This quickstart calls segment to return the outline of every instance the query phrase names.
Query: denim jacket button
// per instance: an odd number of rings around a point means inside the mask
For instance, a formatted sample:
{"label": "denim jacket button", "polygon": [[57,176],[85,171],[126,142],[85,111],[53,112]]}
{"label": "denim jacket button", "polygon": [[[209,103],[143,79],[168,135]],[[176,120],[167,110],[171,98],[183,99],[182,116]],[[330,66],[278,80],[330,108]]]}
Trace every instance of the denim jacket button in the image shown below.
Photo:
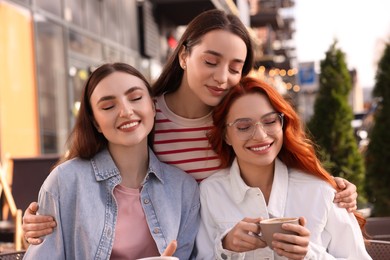
{"label": "denim jacket button", "polygon": [[228,258],[226,254],[222,253],[221,256],[222,259],[226,260]]}
{"label": "denim jacket button", "polygon": [[159,232],[159,228],[154,228],[153,232],[154,234],[158,234]]}
{"label": "denim jacket button", "polygon": [[150,200],[149,202],[149,199],[144,199],[144,204],[149,204]]}

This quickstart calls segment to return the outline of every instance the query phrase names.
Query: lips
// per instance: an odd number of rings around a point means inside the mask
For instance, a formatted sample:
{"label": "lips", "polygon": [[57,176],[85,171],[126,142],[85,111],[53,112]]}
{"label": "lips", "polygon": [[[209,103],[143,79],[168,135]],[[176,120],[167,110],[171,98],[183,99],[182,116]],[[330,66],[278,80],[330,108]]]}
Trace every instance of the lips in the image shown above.
{"label": "lips", "polygon": [[224,94],[226,90],[226,89],[218,87],[207,86],[208,90],[210,91],[212,95],[216,96],[220,96],[224,95]]}
{"label": "lips", "polygon": [[140,121],[133,121],[131,122],[126,122],[121,124],[118,128],[118,129],[125,130],[130,129],[140,124]]}
{"label": "lips", "polygon": [[250,149],[251,151],[260,152],[265,151],[269,149],[271,147],[272,143],[268,143],[270,144],[264,144],[260,145],[252,146],[247,149]]}

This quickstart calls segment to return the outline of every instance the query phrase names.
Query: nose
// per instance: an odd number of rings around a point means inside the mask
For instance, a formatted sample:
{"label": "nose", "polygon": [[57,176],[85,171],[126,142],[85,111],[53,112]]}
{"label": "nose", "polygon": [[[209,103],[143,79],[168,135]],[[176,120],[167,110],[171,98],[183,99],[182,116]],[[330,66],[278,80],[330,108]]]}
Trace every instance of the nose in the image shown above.
{"label": "nose", "polygon": [[120,117],[128,117],[132,115],[133,114],[133,110],[132,106],[128,103],[123,103],[120,111]]}
{"label": "nose", "polygon": [[216,70],[213,76],[213,78],[217,83],[219,86],[222,85],[227,82],[228,76],[228,68],[226,68],[223,66],[222,66]]}
{"label": "nose", "polygon": [[260,122],[256,122],[258,123],[255,123],[253,132],[252,137],[254,139],[262,140],[263,139],[268,136],[268,135],[264,129],[262,124]]}

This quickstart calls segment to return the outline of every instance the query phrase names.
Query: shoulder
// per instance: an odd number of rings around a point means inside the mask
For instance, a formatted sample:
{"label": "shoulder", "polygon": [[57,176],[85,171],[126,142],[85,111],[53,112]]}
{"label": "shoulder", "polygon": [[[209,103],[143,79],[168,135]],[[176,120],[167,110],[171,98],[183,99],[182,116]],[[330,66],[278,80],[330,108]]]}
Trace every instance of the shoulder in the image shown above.
{"label": "shoulder", "polygon": [[89,160],[83,160],[76,158],[78,159],[72,159],[64,162],[55,167],[50,173],[45,180],[42,185],[42,191],[48,192],[54,196],[59,196],[59,194],[67,194],[76,193],[80,183],[85,183],[84,179],[89,179],[87,172],[91,172],[91,168]]}
{"label": "shoulder", "polygon": [[229,167],[218,171],[207,178],[200,183],[200,190],[205,192],[206,190],[211,189],[217,188],[219,186],[225,186],[229,183],[230,177]]}
{"label": "shoulder", "polygon": [[70,174],[86,170],[86,169],[90,169],[92,168],[90,160],[86,160],[78,158],[74,158],[66,161],[60,164],[56,167],[53,170],[51,174],[58,175],[58,176],[65,175],[69,176]]}
{"label": "shoulder", "polygon": [[89,160],[84,160],[79,158],[75,158],[70,160],[69,160],[62,163],[57,166],[51,171],[46,180],[49,181],[55,181],[55,180],[63,182],[68,183],[77,178],[81,175],[79,174],[82,173],[92,170],[91,164]]}
{"label": "shoulder", "polygon": [[318,193],[321,194],[328,199],[334,200],[333,199],[336,190],[327,182],[313,175],[294,169],[289,169],[289,187],[294,187],[298,190],[305,190],[307,195],[308,194]]}

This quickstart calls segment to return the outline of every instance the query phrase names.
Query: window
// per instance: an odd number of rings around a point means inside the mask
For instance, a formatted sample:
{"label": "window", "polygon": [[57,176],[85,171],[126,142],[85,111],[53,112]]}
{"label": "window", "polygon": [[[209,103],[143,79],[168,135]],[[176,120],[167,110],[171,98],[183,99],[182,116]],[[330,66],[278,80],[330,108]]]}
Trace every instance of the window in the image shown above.
{"label": "window", "polygon": [[104,37],[107,38],[112,41],[117,43],[121,43],[121,29],[119,20],[120,18],[118,9],[119,10],[120,9],[118,5],[119,1],[114,1],[110,0],[112,1],[104,1],[104,29],[105,27],[104,33]]}
{"label": "window", "polygon": [[[102,15],[102,1],[96,0],[87,0],[86,3],[86,15],[87,29],[90,31],[99,35],[102,35],[102,26],[103,22]],[[113,0],[108,0],[111,1]]]}
{"label": "window", "polygon": [[102,60],[102,44],[99,42],[89,37],[83,35],[75,31],[70,30],[68,35],[69,39],[69,47],[71,51],[84,55],[92,59],[101,60]]}
{"label": "window", "polygon": [[46,20],[37,20],[35,23],[37,54],[37,76],[39,99],[39,106],[42,154],[53,153],[64,152],[64,146],[68,133],[68,110],[67,106],[66,77],[64,48],[63,29],[61,26]]}
{"label": "window", "polygon": [[84,1],[82,0],[66,0],[65,2],[64,0],[65,6],[65,20],[81,27],[86,27],[85,22],[85,14]]}
{"label": "window", "polygon": [[62,16],[61,11],[61,1],[55,0],[57,1],[49,0],[35,0],[36,5],[44,10],[54,14],[61,17]]}

